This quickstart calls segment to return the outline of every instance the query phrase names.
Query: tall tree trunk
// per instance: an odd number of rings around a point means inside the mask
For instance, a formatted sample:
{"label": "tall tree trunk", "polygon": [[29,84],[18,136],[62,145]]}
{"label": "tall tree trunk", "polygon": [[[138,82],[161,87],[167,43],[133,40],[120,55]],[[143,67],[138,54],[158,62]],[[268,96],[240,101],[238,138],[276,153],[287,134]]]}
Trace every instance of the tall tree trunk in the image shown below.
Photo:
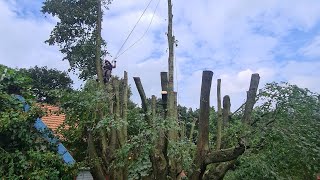
{"label": "tall tree trunk", "polygon": [[218,79],[217,82],[217,102],[218,112],[217,127],[217,131],[216,148],[217,150],[221,149],[222,133],[222,116],[221,99],[221,79]]}
{"label": "tall tree trunk", "polygon": [[[115,153],[117,141],[117,137],[116,128],[115,128],[111,126],[111,130],[108,134],[109,141],[107,155],[107,159],[108,161],[107,166],[110,166],[112,162],[115,158]],[[115,118],[114,113],[114,108],[115,104],[114,99],[114,94],[113,81],[116,79],[110,79],[109,83],[107,85],[108,96],[109,106],[109,112],[110,116],[114,116],[111,118]],[[112,172],[111,170],[107,173],[109,174],[111,179],[113,179],[114,172]]]}
{"label": "tall tree trunk", "polygon": [[[128,74],[125,70],[124,72],[123,86],[123,90],[122,95],[123,95],[122,100],[122,109],[121,113],[122,119],[125,123],[123,126],[122,131],[123,143],[126,143],[128,139],[127,129],[127,125],[128,103]],[[123,179],[126,180],[128,179],[128,162],[126,159],[125,164],[125,165],[123,169]]]}
{"label": "tall tree trunk", "polygon": [[[175,115],[174,98],[174,49],[175,37],[173,36],[173,32],[172,28],[173,24],[172,4],[171,0],[168,0],[168,30],[167,34],[169,50],[168,63],[168,93],[168,120],[172,122],[170,123],[173,124],[177,126],[177,120]],[[177,164],[176,159],[168,159],[169,167],[169,175],[172,179],[176,179],[176,178],[178,171],[176,165]],[[173,128],[168,130],[168,136],[169,144],[174,143],[177,139],[178,133]]]}
{"label": "tall tree trunk", "polygon": [[99,82],[102,88],[104,86],[103,77],[101,61],[101,29],[102,15],[101,4],[101,0],[97,0],[97,9],[98,7],[97,14],[97,25],[96,34],[97,32],[96,39],[96,58],[95,62],[97,71],[97,75]]}
{"label": "tall tree trunk", "polygon": [[[115,80],[113,81],[115,96],[115,108],[114,112],[115,116],[115,121],[121,121],[120,100],[120,93],[119,80]],[[123,135],[123,125],[121,128],[116,130],[116,137],[117,137],[116,149],[121,148],[124,144],[125,143]],[[124,179],[123,174],[123,168],[118,168],[120,169],[116,169],[115,174],[116,179],[122,180]],[[120,122],[119,124],[121,124]]]}
{"label": "tall tree trunk", "polygon": [[191,178],[192,180],[196,180],[201,179],[204,173],[206,168],[206,164],[204,162],[205,156],[207,153],[209,149],[209,123],[210,101],[210,94],[212,81],[213,73],[212,71],[203,71],[202,80],[201,90],[200,101],[200,107],[199,128],[199,134],[197,144],[196,157],[195,155],[194,166],[195,164],[193,175],[192,173]]}
{"label": "tall tree trunk", "polygon": [[259,74],[252,74],[251,79],[249,90],[248,92],[247,90],[247,98],[245,106],[244,114],[242,119],[244,123],[250,124],[251,120],[251,115],[254,105],[256,101],[255,102],[256,95],[258,88],[260,78]]}
{"label": "tall tree trunk", "polygon": [[[168,170],[167,155],[167,138],[163,129],[156,127],[157,128],[159,133],[158,136],[158,140],[155,145],[154,152],[154,160],[153,171],[155,179],[167,179]],[[161,78],[162,98],[162,103],[164,111],[164,112],[163,116],[165,120],[167,117],[167,111],[168,89],[168,73],[166,72],[161,72]]]}
{"label": "tall tree trunk", "polygon": [[168,0],[168,30],[167,34],[169,50],[168,63],[168,93],[169,97],[168,98],[168,108],[170,116],[171,117],[173,117],[173,109],[171,112],[170,110],[173,106],[174,105],[174,101],[173,94],[170,95],[170,91],[171,92],[173,93],[174,89],[174,49],[175,37],[173,36],[172,25],[173,18],[172,9],[172,5],[171,0]]}

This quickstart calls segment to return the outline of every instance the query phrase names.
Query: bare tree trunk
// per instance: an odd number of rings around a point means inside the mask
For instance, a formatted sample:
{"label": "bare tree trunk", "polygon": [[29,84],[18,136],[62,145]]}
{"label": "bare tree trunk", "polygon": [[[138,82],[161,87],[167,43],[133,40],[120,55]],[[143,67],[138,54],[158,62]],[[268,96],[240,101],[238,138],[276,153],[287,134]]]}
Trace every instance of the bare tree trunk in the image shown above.
{"label": "bare tree trunk", "polygon": [[[127,114],[128,108],[128,75],[126,71],[124,71],[124,76],[123,83],[124,81],[123,87],[122,108],[122,118],[124,122],[127,122],[127,116],[128,112]],[[126,123],[123,127],[122,131],[123,133],[124,141],[126,142],[128,138],[127,137],[127,126]]]}
{"label": "bare tree trunk", "polygon": [[154,128],[154,121],[156,117],[156,96],[154,95],[152,95],[152,125]]}
{"label": "bare tree trunk", "polygon": [[174,49],[175,37],[173,36],[172,25],[173,14],[172,13],[172,5],[171,0],[168,0],[168,30],[167,34],[169,50],[168,65],[168,109],[170,118],[173,118],[174,110],[173,112],[174,100],[173,94],[174,88]]}
{"label": "bare tree trunk", "polygon": [[[123,87],[123,91],[122,96],[123,94],[122,101],[122,120],[126,123],[123,126],[122,130],[123,144],[125,144],[126,143],[128,139],[127,128],[127,123],[128,99],[128,74],[125,70],[124,72]],[[123,169],[123,180],[127,180],[128,178],[128,163],[126,159],[125,165]]]}
{"label": "bare tree trunk", "polygon": [[145,92],[142,85],[141,81],[139,77],[133,77],[135,83],[139,93],[142,103],[142,108],[144,111],[146,120],[148,121],[149,125],[151,124],[150,115],[148,114],[150,114],[148,106],[146,97]]}
{"label": "bare tree trunk", "polygon": [[191,177],[192,180],[196,180],[201,179],[205,171],[206,167],[204,163],[205,156],[207,153],[209,149],[209,123],[210,101],[210,94],[212,81],[213,73],[212,71],[203,71],[202,78],[201,92],[200,99],[200,108],[199,129],[199,135],[197,143],[197,147],[196,154],[194,162],[195,167],[193,168],[194,170],[193,175],[192,173]]}
{"label": "bare tree trunk", "polygon": [[224,129],[228,124],[230,119],[230,116],[231,112],[230,111],[231,107],[230,98],[227,94],[225,97],[224,95],[223,102],[223,113],[222,111],[223,119],[223,125]]}
{"label": "bare tree trunk", "polygon": [[[118,122],[121,120],[120,101],[120,93],[119,80],[115,80],[113,81],[115,96],[115,121],[119,121]],[[123,129],[124,127],[122,126],[121,128],[116,130],[116,134],[117,140],[116,147],[117,149],[122,147],[124,144],[125,143]],[[117,174],[115,174],[117,178],[115,178],[121,180],[124,179],[123,174],[124,170],[123,168],[119,168],[114,172]]]}
{"label": "bare tree trunk", "polygon": [[[171,124],[175,124],[177,123],[175,118],[174,95],[174,49],[175,37],[173,36],[172,25],[173,14],[172,13],[172,5],[171,0],[168,0],[168,31],[167,33],[169,50],[168,65],[168,94],[168,120],[172,122]],[[169,167],[169,176],[173,179],[175,179],[178,172],[177,173],[176,160],[174,159],[168,159]],[[168,137],[169,143],[174,142],[176,141],[177,137],[177,131],[176,133],[174,129],[169,129],[168,133]]]}
{"label": "bare tree trunk", "polygon": [[97,20],[97,27],[96,31],[97,35],[96,40],[96,58],[95,62],[97,71],[97,75],[99,82],[102,88],[104,86],[103,79],[102,67],[101,62],[101,28],[102,15],[101,4],[101,0],[97,0],[98,5]]}
{"label": "bare tree trunk", "polygon": [[243,118],[243,122],[250,124],[251,120],[251,115],[255,102],[256,95],[258,88],[260,78],[259,74],[252,74],[251,79],[249,90],[248,92],[247,90],[247,98],[246,102],[245,107]]}
{"label": "bare tree trunk", "polygon": [[217,102],[218,112],[217,127],[217,131],[216,148],[217,150],[221,149],[222,133],[222,117],[221,100],[221,79],[218,79],[217,82]]}
{"label": "bare tree trunk", "polygon": [[142,85],[140,78],[141,77],[133,77],[135,83],[140,96],[142,105],[142,110],[143,108],[144,112],[148,112],[147,100],[146,97],[145,92]]}

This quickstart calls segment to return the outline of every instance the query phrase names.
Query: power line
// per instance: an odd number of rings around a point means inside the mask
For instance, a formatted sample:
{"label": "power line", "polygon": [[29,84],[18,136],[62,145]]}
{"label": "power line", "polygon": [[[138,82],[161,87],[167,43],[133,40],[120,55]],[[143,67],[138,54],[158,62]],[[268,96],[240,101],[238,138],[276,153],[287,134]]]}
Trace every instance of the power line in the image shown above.
{"label": "power line", "polygon": [[125,44],[126,43],[133,32],[137,25],[140,21],[143,16],[153,0],[150,0],[147,6],[144,10],[143,12],[136,23],[135,24],[133,28],[130,32],[122,45],[115,56],[114,60],[117,58],[120,52],[124,46]]}
{"label": "power line", "polygon": [[142,40],[149,30],[154,18],[156,12],[159,4],[160,0],[158,0],[158,2],[155,8],[150,22],[146,30],[142,36],[130,46],[121,53],[118,55],[119,56],[115,58],[117,58],[125,53],[127,51],[135,45]]}

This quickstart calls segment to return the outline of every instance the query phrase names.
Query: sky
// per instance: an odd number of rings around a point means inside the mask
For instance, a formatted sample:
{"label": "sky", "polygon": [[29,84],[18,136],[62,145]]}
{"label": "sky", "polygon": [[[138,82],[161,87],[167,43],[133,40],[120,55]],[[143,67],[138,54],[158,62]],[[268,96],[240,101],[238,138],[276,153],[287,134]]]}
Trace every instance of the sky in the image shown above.
{"label": "sky", "polygon": [[[211,95],[211,105],[216,106],[216,85],[217,79],[222,78],[222,95],[229,95],[231,99],[232,109],[237,109],[245,100],[252,73],[260,73],[260,89],[267,83],[285,81],[309,89],[320,94],[320,0],[231,0],[227,1],[209,0],[194,1],[182,0],[173,0],[173,24],[174,34],[179,43],[175,50],[175,89],[178,93],[178,103],[187,107],[198,108],[200,100],[201,76],[203,70],[210,70],[214,72]],[[13,68],[27,68],[37,65],[66,71],[69,67],[68,62],[62,60],[63,56],[59,51],[58,47],[50,46],[44,42],[49,36],[58,19],[45,15],[40,12],[44,0],[0,0],[0,63]],[[150,6],[125,45],[124,50],[141,37],[148,27],[153,16],[153,11],[157,8],[150,28],[142,40],[117,59],[117,68],[113,70],[113,74],[123,77],[123,71],[128,71],[129,79],[133,93],[133,101],[139,104],[140,100],[132,77],[139,76],[148,97],[154,95],[161,97],[160,71],[167,71],[168,52],[167,33],[167,1],[152,0]],[[102,36],[107,42],[108,51],[114,57],[147,5],[150,0],[114,0],[104,14],[102,26]],[[82,81],[77,80],[77,75],[70,74],[75,83],[74,88],[80,88]]]}

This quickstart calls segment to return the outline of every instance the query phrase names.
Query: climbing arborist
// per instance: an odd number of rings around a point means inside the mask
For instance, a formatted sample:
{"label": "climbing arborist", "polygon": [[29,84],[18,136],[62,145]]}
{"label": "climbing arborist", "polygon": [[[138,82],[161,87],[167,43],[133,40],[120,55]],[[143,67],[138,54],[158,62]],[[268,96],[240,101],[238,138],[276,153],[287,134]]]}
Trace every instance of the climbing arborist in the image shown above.
{"label": "climbing arborist", "polygon": [[115,68],[116,68],[116,62],[117,61],[113,60],[112,63],[106,59],[103,66],[103,73],[104,83],[105,83],[109,82],[109,80],[111,77],[112,69]]}

